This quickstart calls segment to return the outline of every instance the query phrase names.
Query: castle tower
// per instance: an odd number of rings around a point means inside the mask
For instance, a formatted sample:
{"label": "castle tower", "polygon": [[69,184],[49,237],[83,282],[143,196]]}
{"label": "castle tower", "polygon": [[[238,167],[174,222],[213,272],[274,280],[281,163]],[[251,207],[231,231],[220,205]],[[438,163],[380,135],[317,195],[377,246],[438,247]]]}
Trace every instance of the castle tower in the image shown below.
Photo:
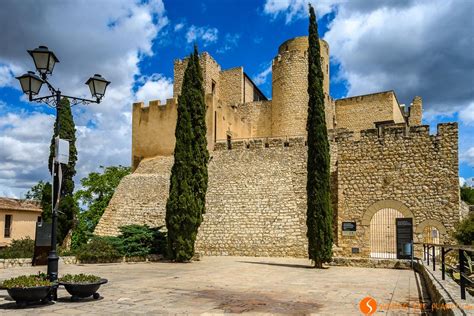
{"label": "castle tower", "polygon": [[[294,38],[286,41],[280,45],[277,56],[274,58],[272,68],[272,136],[285,136],[306,135],[306,127],[308,99],[307,87],[308,59],[307,55],[308,47],[308,36]],[[320,39],[321,56],[322,68],[324,76],[323,87],[325,99],[328,128],[332,128],[332,121],[331,113],[335,113],[329,108],[334,105],[329,95],[329,45],[325,41]]]}
{"label": "castle tower", "polygon": [[422,111],[423,113],[422,104],[422,99],[420,96],[416,96],[413,100],[410,106],[409,111],[409,122],[408,122],[410,126],[415,126],[422,125]]}

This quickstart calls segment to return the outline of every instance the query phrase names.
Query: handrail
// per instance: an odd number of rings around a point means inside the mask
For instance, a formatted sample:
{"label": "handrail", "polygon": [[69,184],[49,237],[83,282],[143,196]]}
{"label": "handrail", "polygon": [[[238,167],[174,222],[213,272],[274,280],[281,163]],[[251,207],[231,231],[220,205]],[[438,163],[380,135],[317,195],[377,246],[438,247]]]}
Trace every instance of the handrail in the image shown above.
{"label": "handrail", "polygon": [[465,288],[467,282],[473,284],[474,282],[469,279],[465,273],[466,263],[465,252],[474,252],[474,246],[468,245],[452,245],[444,244],[424,243],[418,242],[413,244],[423,245],[423,260],[426,260],[426,263],[429,267],[430,263],[430,258],[433,266],[433,271],[436,271],[436,247],[441,248],[441,264],[442,280],[445,280],[446,265],[456,271],[456,268],[450,265],[445,262],[445,257],[447,253],[453,250],[458,250],[459,279],[459,283],[461,292],[461,299],[466,300],[466,292]]}
{"label": "handrail", "polygon": [[460,245],[442,244],[428,243],[418,242],[413,243],[416,245],[426,245],[430,246],[441,247],[458,250],[474,251],[474,246],[472,245]]}

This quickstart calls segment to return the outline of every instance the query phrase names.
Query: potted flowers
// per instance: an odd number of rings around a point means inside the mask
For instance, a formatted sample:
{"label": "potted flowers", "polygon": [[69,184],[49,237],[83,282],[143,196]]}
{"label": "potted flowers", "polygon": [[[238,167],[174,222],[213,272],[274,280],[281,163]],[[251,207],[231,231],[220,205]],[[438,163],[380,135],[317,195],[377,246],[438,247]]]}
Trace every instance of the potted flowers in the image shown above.
{"label": "potted flowers", "polygon": [[39,303],[37,302],[45,303],[49,301],[49,296],[51,289],[56,285],[49,281],[45,273],[39,273],[36,275],[24,275],[16,277],[3,281],[1,287],[6,290],[11,298],[16,301],[17,305],[24,306],[30,303]]}
{"label": "potted flowers", "polygon": [[97,291],[101,285],[106,283],[109,281],[94,275],[78,274],[75,275],[71,274],[67,274],[59,279],[59,284],[64,286],[68,293],[72,295],[70,300],[76,300],[79,298],[86,298],[91,296],[95,299],[100,298],[100,294]]}

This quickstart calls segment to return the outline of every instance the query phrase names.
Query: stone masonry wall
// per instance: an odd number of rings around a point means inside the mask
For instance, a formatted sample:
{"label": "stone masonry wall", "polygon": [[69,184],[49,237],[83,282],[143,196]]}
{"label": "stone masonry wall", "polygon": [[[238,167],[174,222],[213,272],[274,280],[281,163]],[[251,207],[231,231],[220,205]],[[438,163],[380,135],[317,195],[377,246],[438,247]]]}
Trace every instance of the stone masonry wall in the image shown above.
{"label": "stone masonry wall", "polygon": [[[360,141],[354,141],[350,134],[338,141],[338,226],[340,227],[343,221],[355,221],[357,225],[357,235],[353,237],[338,236],[338,246],[343,248],[345,256],[351,256],[351,248],[356,247],[360,249],[358,256],[368,256],[370,252],[370,239],[369,222],[375,211],[385,207],[394,208],[402,212],[405,217],[413,215],[415,243],[421,239],[422,227],[428,223],[438,228],[441,234],[441,242],[447,242],[449,237],[446,231],[451,230],[459,219],[458,158],[458,131],[456,123],[438,124],[438,134],[429,136],[429,126],[412,127],[408,130],[402,127],[389,127],[384,129],[383,135],[379,136],[376,129],[362,131]],[[380,205],[377,209],[373,205]]]}
{"label": "stone masonry wall", "polygon": [[166,202],[169,192],[169,186],[170,172],[173,162],[173,156],[162,156],[152,159],[144,159],[134,173],[127,176],[122,179],[101,219],[95,229],[95,234],[100,235],[118,235],[120,226],[135,224],[146,224],[150,226],[160,226],[165,225],[164,221],[166,208]]}
{"label": "stone masonry wall", "polygon": [[[306,255],[305,218],[305,209],[306,149],[303,138],[290,138],[285,148],[285,139],[268,139],[268,149],[261,140],[249,141],[233,141],[232,150],[227,150],[226,143],[217,143],[209,165],[209,186],[207,196],[207,211],[199,231],[196,247],[197,251],[210,255],[287,256],[301,257]],[[120,226],[132,224],[147,224],[153,226],[165,225],[165,206],[169,188],[169,180],[173,157],[157,157],[143,160],[136,171],[122,180],[95,231],[99,235],[118,235]]]}
{"label": "stone masonry wall", "polygon": [[404,119],[393,91],[388,91],[386,92],[376,93],[368,95],[351,97],[337,100],[335,101],[336,119],[338,128],[346,128],[355,132],[355,137],[357,138],[361,130],[376,128],[374,122],[383,121],[388,121],[392,120],[396,123],[404,123]]}
{"label": "stone masonry wall", "polygon": [[222,71],[220,74],[220,82],[218,83],[218,87],[220,99],[223,105],[234,105],[242,103],[243,99],[243,67],[236,67],[226,70]]}
{"label": "stone masonry wall", "polygon": [[[421,234],[427,225],[434,226],[441,232],[441,242],[448,241],[448,234],[459,218],[457,125],[453,123],[439,124],[437,135],[430,135],[428,126],[412,127],[408,130],[397,126],[385,127],[381,136],[376,129],[362,131],[360,140],[354,140],[353,133],[346,130],[330,131],[332,197],[335,215],[335,241],[340,251],[337,255],[367,257],[370,252],[370,219],[381,207],[395,208],[405,216],[414,218],[414,241],[421,240]],[[304,137],[270,138],[232,141],[232,149],[227,149],[227,142],[217,142],[211,154],[212,158],[209,165],[209,186],[207,196],[207,210],[197,238],[196,249],[204,254],[211,255],[280,256],[306,256],[305,218],[306,206],[306,147]],[[164,225],[165,208],[173,157],[158,157],[143,160],[136,171],[123,179],[96,229],[96,235],[116,235],[120,226],[134,223],[155,226]],[[355,221],[357,225],[356,237],[342,236],[339,229],[344,221]],[[351,248],[359,248],[360,253],[352,255]]]}

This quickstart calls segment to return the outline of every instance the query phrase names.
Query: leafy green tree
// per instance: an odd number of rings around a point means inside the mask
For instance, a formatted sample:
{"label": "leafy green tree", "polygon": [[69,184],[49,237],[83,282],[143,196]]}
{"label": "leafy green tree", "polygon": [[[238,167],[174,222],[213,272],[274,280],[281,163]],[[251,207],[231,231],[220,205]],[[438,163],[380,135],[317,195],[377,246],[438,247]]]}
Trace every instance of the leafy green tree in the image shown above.
{"label": "leafy green tree", "polygon": [[[78,208],[73,196],[74,188],[74,184],[73,177],[75,176],[76,172],[75,168],[77,159],[77,151],[75,145],[76,139],[75,132],[76,130],[69,101],[64,97],[60,102],[58,112],[58,116],[54,126],[54,132],[51,140],[49,162],[49,170],[52,171],[54,153],[55,151],[55,137],[57,136],[56,129],[59,120],[60,129],[59,134],[60,138],[69,141],[69,163],[61,165],[63,178],[60,192],[61,198],[58,209],[58,220],[57,241],[61,244],[68,233],[73,227]],[[54,189],[58,188],[58,183],[54,183]]]}
{"label": "leafy green tree", "polygon": [[26,199],[29,200],[39,201],[42,211],[42,217],[43,221],[50,222],[51,220],[51,203],[52,199],[51,194],[51,189],[52,190],[50,182],[45,182],[41,180],[28,191],[25,196]]}
{"label": "leafy green tree", "polygon": [[474,214],[470,213],[468,217],[465,218],[461,221],[455,226],[455,230],[453,234],[454,238],[458,241],[459,244],[468,245],[473,245],[474,243]]}
{"label": "leafy green tree", "polygon": [[322,268],[322,263],[330,261],[332,257],[333,229],[332,221],[333,217],[330,195],[330,162],[329,147],[325,117],[323,85],[323,73],[321,67],[320,44],[319,45],[318,27],[313,6],[309,5],[310,18],[309,23],[308,73],[308,92],[309,96],[307,125],[308,149],[307,172],[307,227],[308,249],[309,258],[312,260],[317,268]]}
{"label": "leafy green tree", "polygon": [[474,188],[465,185],[461,187],[460,190],[461,199],[469,205],[474,205]]}
{"label": "leafy green tree", "polygon": [[202,72],[200,68],[197,47],[195,47],[193,53],[188,59],[188,63],[184,75],[181,94],[178,98],[178,115],[175,133],[176,141],[174,153],[174,162],[171,173],[170,186],[170,192],[166,207],[166,224],[168,231],[167,237],[169,256],[178,262],[189,261],[194,254],[194,245],[198,229],[202,221],[202,215],[205,210],[205,197],[207,189],[207,163],[209,158],[207,150],[205,117],[206,107],[204,100],[204,94]]}
{"label": "leafy green tree", "polygon": [[94,230],[110,201],[121,179],[130,173],[130,167],[116,166],[105,167],[101,166],[102,173],[93,172],[81,180],[82,189],[77,191],[74,196],[76,200],[81,205],[83,210],[78,215],[77,227],[74,230],[72,238],[72,247],[76,248],[90,239]]}

